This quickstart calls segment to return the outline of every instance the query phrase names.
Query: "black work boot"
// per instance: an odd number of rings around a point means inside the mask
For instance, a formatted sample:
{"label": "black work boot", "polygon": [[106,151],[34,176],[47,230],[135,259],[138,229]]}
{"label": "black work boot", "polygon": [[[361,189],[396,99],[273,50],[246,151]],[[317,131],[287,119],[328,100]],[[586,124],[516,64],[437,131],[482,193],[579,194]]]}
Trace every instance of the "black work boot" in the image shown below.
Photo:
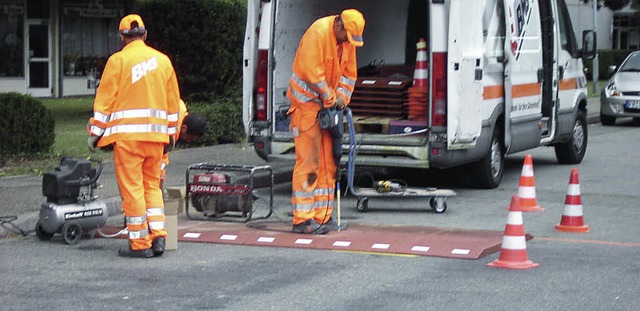
{"label": "black work boot", "polygon": [[331,216],[328,221],[320,226],[320,227],[324,228],[328,231],[340,231],[345,230],[348,228],[348,224],[346,223],[341,223],[340,226],[338,224]]}
{"label": "black work boot", "polygon": [[294,224],[292,230],[293,233],[310,234],[325,234],[329,231],[325,228],[321,227],[316,223],[310,220],[308,220],[298,224]]}
{"label": "black work boot", "polygon": [[150,258],[154,257],[154,253],[151,249],[137,250],[133,250],[129,247],[125,247],[127,248],[120,248],[118,254],[120,257],[139,258]]}
{"label": "black work boot", "polygon": [[158,257],[163,255],[163,254],[165,250],[165,246],[166,238],[164,237],[158,237],[152,241],[152,246],[151,248],[153,252],[154,256]]}

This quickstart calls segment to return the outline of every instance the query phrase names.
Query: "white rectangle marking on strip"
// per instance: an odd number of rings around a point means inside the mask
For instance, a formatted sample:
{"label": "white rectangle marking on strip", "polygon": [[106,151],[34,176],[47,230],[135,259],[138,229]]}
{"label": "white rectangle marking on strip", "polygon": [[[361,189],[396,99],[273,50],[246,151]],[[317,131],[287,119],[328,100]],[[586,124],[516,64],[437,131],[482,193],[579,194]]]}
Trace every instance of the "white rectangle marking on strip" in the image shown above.
{"label": "white rectangle marking on strip", "polygon": [[312,243],[314,241],[311,239],[297,239],[295,242],[295,244],[306,244],[308,245]]}
{"label": "white rectangle marking on strip", "polygon": [[413,251],[420,252],[428,252],[430,248],[431,247],[425,246],[413,246],[411,250]]}
{"label": "white rectangle marking on strip", "polygon": [[466,249],[453,249],[451,253],[453,254],[462,255],[468,255],[470,252],[470,250]]}
{"label": "white rectangle marking on strip", "polygon": [[184,238],[199,238],[201,234],[202,233],[192,233],[188,232],[183,235]]}
{"label": "white rectangle marking on strip", "polygon": [[259,237],[257,241],[258,242],[270,243],[274,241],[276,239],[273,237]]}
{"label": "white rectangle marking on strip", "polygon": [[371,248],[378,249],[388,249],[390,246],[390,244],[386,244],[376,243],[372,245]]}
{"label": "white rectangle marking on strip", "polygon": [[402,81],[389,81],[388,84],[389,85],[395,86],[403,84],[402,83]]}
{"label": "white rectangle marking on strip", "polygon": [[232,240],[230,241],[236,240],[238,236],[236,235],[222,235],[220,238],[220,240]]}
{"label": "white rectangle marking on strip", "polygon": [[376,82],[376,80],[364,80],[363,79],[362,84],[375,84]]}
{"label": "white rectangle marking on strip", "polygon": [[351,242],[349,241],[335,241],[333,244],[333,246],[347,247],[351,245]]}

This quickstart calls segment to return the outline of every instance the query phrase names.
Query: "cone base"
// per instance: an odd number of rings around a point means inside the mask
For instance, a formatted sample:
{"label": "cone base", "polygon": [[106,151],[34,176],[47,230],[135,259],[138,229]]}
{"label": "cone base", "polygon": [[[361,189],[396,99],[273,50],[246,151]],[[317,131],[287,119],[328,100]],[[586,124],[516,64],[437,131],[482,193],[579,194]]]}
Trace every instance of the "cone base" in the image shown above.
{"label": "cone base", "polygon": [[544,208],[541,207],[537,205],[533,206],[522,206],[522,204],[520,208],[522,212],[539,212],[544,211]]}
{"label": "cone base", "polygon": [[537,267],[540,265],[537,263],[535,263],[529,260],[518,262],[514,262],[499,260],[499,259],[487,264],[487,266],[491,267],[500,268],[510,269],[523,270]]}
{"label": "cone base", "polygon": [[588,225],[576,226],[570,226],[558,224],[555,226],[555,230],[561,232],[580,233],[584,233],[589,232],[590,229]]}

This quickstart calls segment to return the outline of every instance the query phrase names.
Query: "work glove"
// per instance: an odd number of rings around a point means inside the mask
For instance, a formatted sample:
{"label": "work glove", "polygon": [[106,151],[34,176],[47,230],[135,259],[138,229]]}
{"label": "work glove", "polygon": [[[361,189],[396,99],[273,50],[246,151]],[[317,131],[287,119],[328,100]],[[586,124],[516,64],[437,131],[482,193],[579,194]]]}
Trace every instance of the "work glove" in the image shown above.
{"label": "work glove", "polygon": [[87,144],[88,148],[91,152],[95,152],[97,147],[97,144],[100,138],[100,136],[98,136],[90,135],[88,139],[87,140]]}
{"label": "work glove", "polygon": [[345,100],[341,97],[337,96],[336,100],[335,100],[333,108],[340,110],[342,110],[344,109],[346,105]]}
{"label": "work glove", "polygon": [[171,135],[170,138],[170,142],[164,146],[163,154],[166,154],[170,152],[174,149],[175,145],[175,141],[173,135]]}

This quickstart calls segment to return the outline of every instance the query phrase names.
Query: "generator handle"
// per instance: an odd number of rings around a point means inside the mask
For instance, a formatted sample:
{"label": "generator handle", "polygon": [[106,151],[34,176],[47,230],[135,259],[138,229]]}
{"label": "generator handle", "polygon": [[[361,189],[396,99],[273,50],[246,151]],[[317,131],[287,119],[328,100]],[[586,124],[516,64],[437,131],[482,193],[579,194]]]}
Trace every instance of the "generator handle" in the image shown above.
{"label": "generator handle", "polygon": [[73,186],[82,187],[90,185],[96,183],[100,175],[103,168],[103,165],[102,160],[98,159],[91,159],[90,157],[89,161],[94,162],[98,164],[98,168],[94,177],[88,180],[84,179],[76,180],[72,180],[66,181],[66,185],[69,186]]}

